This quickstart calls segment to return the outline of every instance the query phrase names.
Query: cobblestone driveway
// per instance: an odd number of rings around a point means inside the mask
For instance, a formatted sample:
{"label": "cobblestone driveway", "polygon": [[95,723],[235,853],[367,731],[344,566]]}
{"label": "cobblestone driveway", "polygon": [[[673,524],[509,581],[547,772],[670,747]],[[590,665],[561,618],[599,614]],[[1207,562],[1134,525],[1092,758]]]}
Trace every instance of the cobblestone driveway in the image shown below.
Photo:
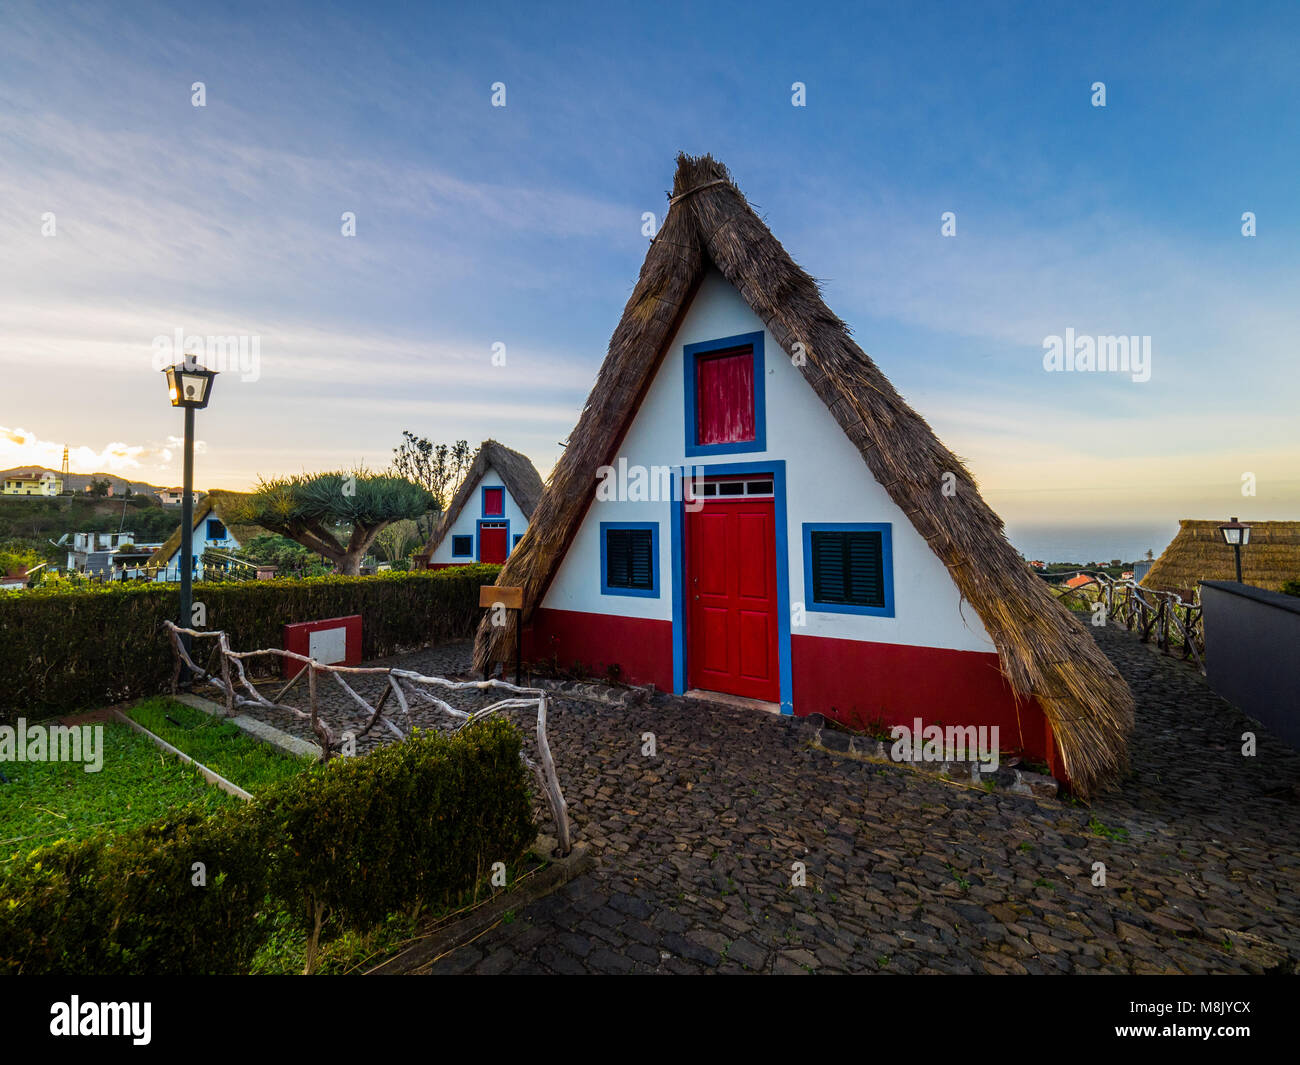
{"label": "cobblestone driveway", "polygon": [[[434,972],[526,973],[737,972],[1153,973],[1294,971],[1300,956],[1300,757],[1260,729],[1258,756],[1241,756],[1241,734],[1251,725],[1186,668],[1155,655],[1122,629],[1094,633],[1133,687],[1138,709],[1131,778],[1090,807],[971,790],[903,769],[845,761],[805,747],[797,727],[766,714],[661,699],[630,710],[557,699],[552,715],[551,742],[577,834],[598,856],[599,867],[435,964]],[[452,647],[409,656],[402,664],[447,669],[465,649]],[[657,757],[643,757],[641,734],[655,733]],[[791,887],[794,862],[807,869],[807,887]],[[1105,863],[1106,887],[1092,886],[1093,862]]]}

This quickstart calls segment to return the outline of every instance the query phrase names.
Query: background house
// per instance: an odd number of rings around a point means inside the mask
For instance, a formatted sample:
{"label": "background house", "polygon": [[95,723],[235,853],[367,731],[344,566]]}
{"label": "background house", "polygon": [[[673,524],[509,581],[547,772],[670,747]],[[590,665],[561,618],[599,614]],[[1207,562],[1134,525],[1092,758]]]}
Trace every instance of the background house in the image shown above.
{"label": "background house", "polygon": [[[160,502],[165,505],[179,505],[183,503],[184,497],[184,487],[173,487],[160,490],[155,493]],[[196,491],[192,493],[194,502],[196,506],[202,498],[202,492]]]}
{"label": "background house", "polygon": [[479,562],[503,563],[522,538],[543,489],[542,478],[528,457],[489,438],[484,441],[446,511],[440,519],[428,544],[416,557],[416,567],[436,569]]}
{"label": "background house", "polygon": [[58,496],[63,490],[63,482],[60,477],[47,471],[39,474],[11,474],[4,477],[3,494],[13,495]]}
{"label": "background house", "polygon": [[[1142,587],[1174,593],[1189,602],[1195,598],[1200,580],[1236,581],[1234,550],[1223,541],[1219,527],[1225,520],[1181,519],[1179,532],[1141,579]],[[1279,592],[1284,581],[1300,579],[1300,521],[1261,521],[1250,523],[1250,542],[1241,549],[1242,576],[1244,584]]]}
{"label": "background house", "polygon": [[[234,552],[254,537],[266,533],[261,527],[239,523],[237,503],[247,496],[243,493],[213,490],[204,495],[194,511],[192,560],[194,579],[202,580],[204,571],[203,554],[209,550]],[[156,574],[155,581],[179,581],[181,561],[180,556],[182,530],[179,525],[147,562],[147,567]]]}

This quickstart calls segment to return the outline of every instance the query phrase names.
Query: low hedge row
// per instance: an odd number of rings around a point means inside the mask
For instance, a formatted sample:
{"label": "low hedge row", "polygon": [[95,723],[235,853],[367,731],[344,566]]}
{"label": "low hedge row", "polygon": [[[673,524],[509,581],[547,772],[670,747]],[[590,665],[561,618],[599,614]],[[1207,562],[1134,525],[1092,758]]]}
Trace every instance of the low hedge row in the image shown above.
{"label": "low hedge row", "polygon": [[[20,714],[32,719],[91,708],[161,692],[169,685],[173,661],[161,620],[177,618],[180,591],[176,585],[112,583],[46,591],[38,588],[0,598],[0,724]],[[500,566],[466,566],[435,571],[391,572],[369,577],[328,576],[293,580],[198,583],[193,588],[193,601],[204,605],[204,628],[226,630],[236,651],[282,646],[284,624],[357,614],[362,616],[363,652],[367,660],[433,642],[470,636],[483,612],[478,608],[478,587],[495,581]],[[209,649],[200,641],[196,650],[205,656]]]}
{"label": "low hedge row", "polygon": [[[0,974],[223,974],[247,972],[257,951],[271,933],[276,912],[288,913],[310,938],[321,920],[324,936],[372,928],[387,915],[446,905],[486,875],[495,861],[513,864],[536,836],[517,729],[503,720],[490,720],[451,737],[422,733],[359,758],[340,759],[263,790],[254,800],[206,816],[190,809],[130,832],[44,847],[14,861],[0,880]],[[195,885],[195,862],[205,868],[206,885]]]}

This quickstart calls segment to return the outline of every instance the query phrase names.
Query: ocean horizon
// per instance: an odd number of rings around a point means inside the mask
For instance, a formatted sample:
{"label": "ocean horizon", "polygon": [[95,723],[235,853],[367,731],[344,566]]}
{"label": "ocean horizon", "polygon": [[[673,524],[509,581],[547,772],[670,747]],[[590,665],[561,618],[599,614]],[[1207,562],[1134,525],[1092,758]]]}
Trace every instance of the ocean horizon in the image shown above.
{"label": "ocean horizon", "polygon": [[1047,525],[1031,523],[1007,523],[1006,531],[1011,543],[1029,560],[1041,560],[1045,562],[1070,562],[1083,565],[1092,562],[1109,562],[1114,559],[1129,563],[1144,559],[1149,549],[1157,559],[1178,532],[1178,521],[1164,523]]}

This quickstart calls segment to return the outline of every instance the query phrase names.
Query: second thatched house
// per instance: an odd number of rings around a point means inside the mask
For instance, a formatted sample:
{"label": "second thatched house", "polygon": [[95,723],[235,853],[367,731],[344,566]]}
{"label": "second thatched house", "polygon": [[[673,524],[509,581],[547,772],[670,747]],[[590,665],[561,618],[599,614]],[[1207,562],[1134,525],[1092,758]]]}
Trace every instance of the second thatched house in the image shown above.
{"label": "second thatched house", "polygon": [[[238,505],[248,494],[214,489],[205,494],[193,508],[192,563],[194,580],[203,579],[203,554],[208,550],[234,552],[254,537],[267,532],[259,526],[239,523]],[[156,581],[175,581],[180,579],[182,527],[179,523],[175,530],[147,562],[145,568],[154,573]]]}
{"label": "second thatched house", "polygon": [[[1184,601],[1191,602],[1196,597],[1201,580],[1236,581],[1234,550],[1224,542],[1219,528],[1223,520],[1182,519],[1179,523],[1179,532],[1141,580],[1142,587],[1178,594]],[[1250,542],[1241,548],[1242,578],[1245,584],[1278,592],[1286,581],[1300,579],[1300,521],[1262,521],[1250,522]]]}
{"label": "second thatched house", "polygon": [[[680,156],[668,213],[651,246],[585,407],[537,507],[529,535],[507,562],[498,583],[524,587],[525,656],[618,670],[625,679],[683,694],[697,688],[802,716],[816,711],[854,725],[998,726],[1000,749],[1041,761],[1085,796],[1121,774],[1134,707],[1126,684],[1090,636],[1016,553],[966,468],[897,392],[824,302],[817,285],[789,256],[716,160]],[[476,640],[476,666],[512,658],[513,627],[483,624]]]}
{"label": "second thatched house", "polygon": [[470,468],[436,527],[428,545],[415,557],[417,568],[437,569],[474,563],[503,563],[521,540],[543,490],[542,478],[528,457],[489,438],[482,443]]}

